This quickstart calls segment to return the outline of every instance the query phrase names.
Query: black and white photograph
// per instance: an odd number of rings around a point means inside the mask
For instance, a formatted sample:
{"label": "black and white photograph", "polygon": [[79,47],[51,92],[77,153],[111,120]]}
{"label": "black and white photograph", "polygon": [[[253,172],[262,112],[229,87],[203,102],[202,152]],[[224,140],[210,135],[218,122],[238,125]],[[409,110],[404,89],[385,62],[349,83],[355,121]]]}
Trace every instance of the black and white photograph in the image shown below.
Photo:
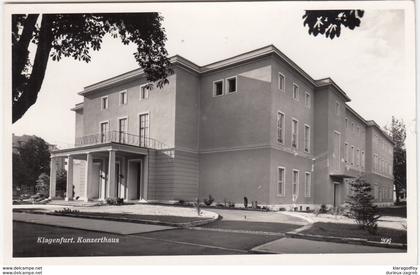
{"label": "black and white photograph", "polygon": [[159,256],[171,261],[211,263],[212,259],[238,263],[243,255],[249,263],[265,260],[278,265],[293,255],[293,262],[355,264],[358,260],[381,265],[416,264],[417,253],[416,114],[414,2],[287,2],[254,2],[66,3],[5,4],[4,31],[3,151],[3,185],[4,253],[9,261],[47,260],[53,263],[72,259],[87,262],[125,260],[133,256],[142,261]]}

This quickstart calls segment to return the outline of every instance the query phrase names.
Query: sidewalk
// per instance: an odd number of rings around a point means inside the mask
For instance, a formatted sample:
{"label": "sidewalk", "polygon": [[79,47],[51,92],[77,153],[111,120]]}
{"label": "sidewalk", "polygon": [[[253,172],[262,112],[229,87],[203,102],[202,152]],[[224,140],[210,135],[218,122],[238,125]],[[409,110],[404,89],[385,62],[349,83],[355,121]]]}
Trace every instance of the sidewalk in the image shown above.
{"label": "sidewalk", "polygon": [[15,212],[13,215],[13,220],[17,221],[47,225],[79,229],[91,231],[103,232],[120,234],[124,235],[157,231],[171,229],[175,228],[174,227],[158,225],[145,224],[122,222],[103,220],[69,217],[40,214],[20,213]]}
{"label": "sidewalk", "polygon": [[406,251],[404,250],[360,245],[328,242],[308,240],[304,239],[288,238],[282,238],[256,247],[250,250],[253,252],[260,253],[289,254],[307,254],[330,253],[406,253]]}

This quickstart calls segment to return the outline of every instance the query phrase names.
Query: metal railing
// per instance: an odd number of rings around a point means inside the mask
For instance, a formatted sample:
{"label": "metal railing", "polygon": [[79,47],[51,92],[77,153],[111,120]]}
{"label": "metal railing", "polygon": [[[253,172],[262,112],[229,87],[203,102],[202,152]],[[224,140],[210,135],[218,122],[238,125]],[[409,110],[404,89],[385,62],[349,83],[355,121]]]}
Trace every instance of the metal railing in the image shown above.
{"label": "metal railing", "polygon": [[76,138],[75,146],[77,147],[91,145],[110,143],[112,142],[115,143],[130,145],[139,147],[159,150],[169,148],[165,144],[155,139],[145,136],[139,136],[131,134],[125,132],[113,131],[107,131],[109,132],[100,133]]}

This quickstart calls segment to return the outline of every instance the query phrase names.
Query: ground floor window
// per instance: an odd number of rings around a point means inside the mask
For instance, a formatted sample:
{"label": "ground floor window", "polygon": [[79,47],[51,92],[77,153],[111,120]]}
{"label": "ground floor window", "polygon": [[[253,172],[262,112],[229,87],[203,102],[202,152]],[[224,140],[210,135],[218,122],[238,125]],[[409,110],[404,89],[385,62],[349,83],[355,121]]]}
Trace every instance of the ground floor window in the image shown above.
{"label": "ground floor window", "polygon": [[305,174],[305,197],[310,197],[311,195],[311,173],[307,172]]}
{"label": "ground floor window", "polygon": [[283,196],[285,195],[285,168],[281,167],[278,167],[278,195]]}
{"label": "ground floor window", "polygon": [[292,185],[292,192],[293,196],[297,196],[298,194],[299,175],[299,171],[297,170],[293,170]]}

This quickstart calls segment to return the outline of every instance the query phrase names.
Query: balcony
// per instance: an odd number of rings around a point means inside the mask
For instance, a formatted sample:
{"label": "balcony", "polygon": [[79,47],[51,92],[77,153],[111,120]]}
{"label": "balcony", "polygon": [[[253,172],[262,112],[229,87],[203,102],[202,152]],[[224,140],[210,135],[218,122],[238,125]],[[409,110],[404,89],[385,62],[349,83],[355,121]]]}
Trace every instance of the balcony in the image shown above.
{"label": "balcony", "polygon": [[101,144],[114,143],[129,145],[143,148],[159,150],[166,149],[169,147],[155,139],[144,136],[139,136],[123,132],[115,131],[107,131],[109,132],[100,133],[76,138],[75,147],[78,147]]}

